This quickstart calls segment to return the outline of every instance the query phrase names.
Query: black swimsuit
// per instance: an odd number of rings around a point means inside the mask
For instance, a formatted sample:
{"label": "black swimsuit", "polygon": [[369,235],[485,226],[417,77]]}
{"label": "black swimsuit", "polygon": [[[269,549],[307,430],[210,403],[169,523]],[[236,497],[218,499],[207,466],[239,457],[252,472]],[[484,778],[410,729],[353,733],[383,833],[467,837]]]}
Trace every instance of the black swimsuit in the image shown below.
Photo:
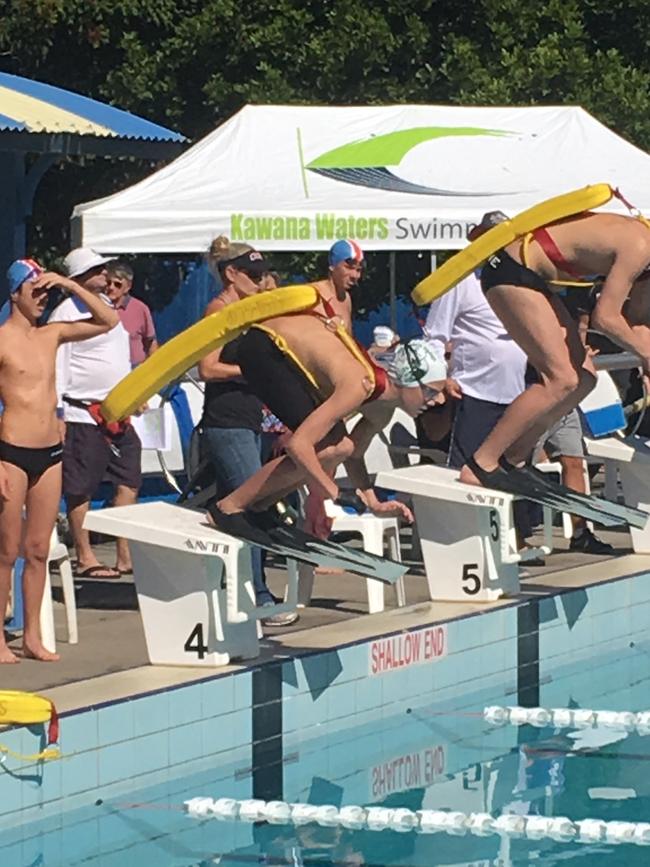
{"label": "black swimsuit", "polygon": [[43,448],[20,447],[0,440],[0,460],[14,465],[26,473],[30,485],[37,481],[44,472],[50,467],[60,463],[62,459],[63,447],[61,443]]}
{"label": "black swimsuit", "polygon": [[505,250],[501,250],[489,257],[482,269],[480,279],[482,288],[485,294],[493,287],[499,285],[510,285],[527,287],[541,292],[547,296],[551,294],[546,281],[535,272],[515,260]]}

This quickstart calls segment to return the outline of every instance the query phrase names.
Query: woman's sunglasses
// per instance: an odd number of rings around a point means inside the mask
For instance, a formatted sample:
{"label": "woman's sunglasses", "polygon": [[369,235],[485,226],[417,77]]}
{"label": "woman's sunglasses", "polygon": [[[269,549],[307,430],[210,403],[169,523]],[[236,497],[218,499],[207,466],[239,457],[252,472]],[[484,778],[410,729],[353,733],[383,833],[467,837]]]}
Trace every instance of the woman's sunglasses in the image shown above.
{"label": "woman's sunglasses", "polygon": [[251,281],[257,285],[261,283],[265,275],[258,273],[252,273],[246,269],[241,268],[237,270],[239,270],[247,276]]}

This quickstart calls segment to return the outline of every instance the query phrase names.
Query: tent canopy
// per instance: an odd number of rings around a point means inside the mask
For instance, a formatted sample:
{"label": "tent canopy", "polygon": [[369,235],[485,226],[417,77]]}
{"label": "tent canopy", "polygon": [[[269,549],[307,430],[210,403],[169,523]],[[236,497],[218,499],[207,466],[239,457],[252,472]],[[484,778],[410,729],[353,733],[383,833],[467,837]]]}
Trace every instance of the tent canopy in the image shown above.
{"label": "tent canopy", "polygon": [[[78,205],[73,215],[80,220],[83,243],[103,252],[191,253],[204,250],[218,233],[269,251],[326,249],[339,237],[355,238],[366,250],[457,249],[464,247],[466,232],[486,211],[499,209],[513,215],[549,197],[593,183],[606,182],[618,188],[641,209],[650,212],[650,156],[618,136],[579,107],[466,107],[409,105],[380,107],[248,106],[165,167],[134,186],[102,200]],[[620,203],[612,203],[611,210],[622,210]]]}

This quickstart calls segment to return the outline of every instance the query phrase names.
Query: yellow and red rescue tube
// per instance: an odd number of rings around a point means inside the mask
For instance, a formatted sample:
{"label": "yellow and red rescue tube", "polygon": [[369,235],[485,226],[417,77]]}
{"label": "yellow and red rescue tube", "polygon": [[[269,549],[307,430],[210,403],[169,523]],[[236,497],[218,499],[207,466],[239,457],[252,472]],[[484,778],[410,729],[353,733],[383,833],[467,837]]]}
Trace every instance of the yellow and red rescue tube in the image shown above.
{"label": "yellow and red rescue tube", "polygon": [[417,305],[428,304],[449,290],[499,250],[539,228],[604,204],[616,194],[631,209],[618,191],[614,191],[609,184],[595,184],[544,201],[493,227],[477,238],[464,249],[450,258],[439,268],[420,282],[412,292],[412,297]]}
{"label": "yellow and red rescue tube", "polygon": [[0,743],[0,755],[5,754],[24,761],[36,761],[56,759],[60,757],[60,752],[58,747],[59,731],[59,719],[54,703],[46,697],[31,693],[11,690],[0,690],[0,726],[25,725],[32,725],[40,723],[47,723],[47,747],[38,753],[30,755],[24,755],[16,752]]}

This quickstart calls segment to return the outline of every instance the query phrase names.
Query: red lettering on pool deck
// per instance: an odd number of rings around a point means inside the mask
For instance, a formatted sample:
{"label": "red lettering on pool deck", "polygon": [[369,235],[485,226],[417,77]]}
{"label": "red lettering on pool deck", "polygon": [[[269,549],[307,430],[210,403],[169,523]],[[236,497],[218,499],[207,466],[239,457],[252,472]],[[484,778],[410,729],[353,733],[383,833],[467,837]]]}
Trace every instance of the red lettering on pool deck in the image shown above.
{"label": "red lettering on pool deck", "polygon": [[446,656],[447,652],[447,637],[446,626],[441,625],[379,639],[371,642],[369,656],[369,674],[375,675],[415,665],[427,663]]}
{"label": "red lettering on pool deck", "polygon": [[430,785],[445,772],[445,756],[443,747],[439,745],[400,756],[372,767],[370,778],[371,800],[381,799],[392,793]]}

